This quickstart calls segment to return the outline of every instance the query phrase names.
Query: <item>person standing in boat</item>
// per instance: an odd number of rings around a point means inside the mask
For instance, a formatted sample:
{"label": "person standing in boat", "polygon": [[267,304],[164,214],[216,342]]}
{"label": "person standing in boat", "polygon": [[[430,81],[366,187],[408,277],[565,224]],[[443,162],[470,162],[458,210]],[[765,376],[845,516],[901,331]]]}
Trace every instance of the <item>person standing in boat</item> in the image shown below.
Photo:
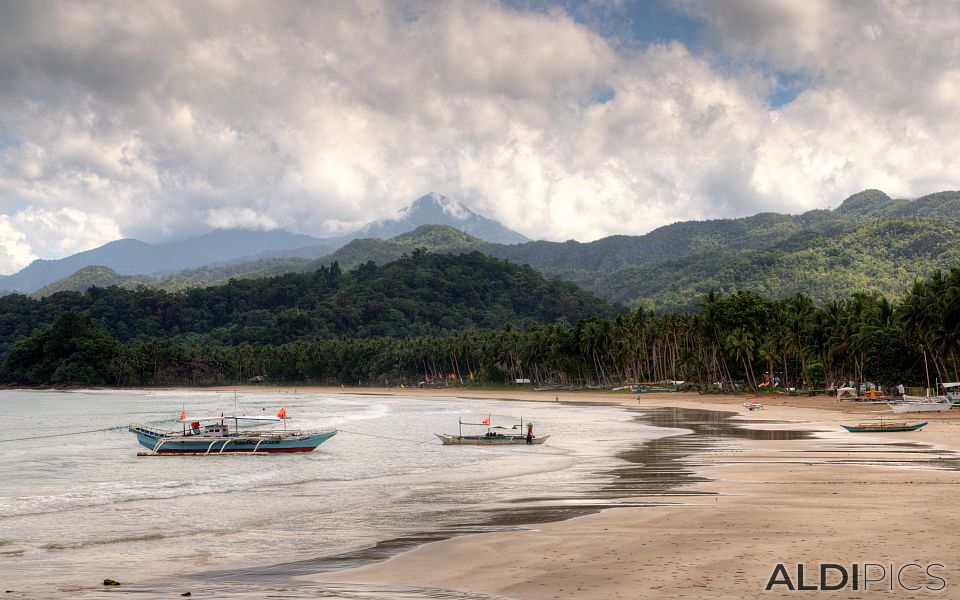
{"label": "person standing in boat", "polygon": [[533,444],[533,426],[532,422],[527,422],[526,444]]}

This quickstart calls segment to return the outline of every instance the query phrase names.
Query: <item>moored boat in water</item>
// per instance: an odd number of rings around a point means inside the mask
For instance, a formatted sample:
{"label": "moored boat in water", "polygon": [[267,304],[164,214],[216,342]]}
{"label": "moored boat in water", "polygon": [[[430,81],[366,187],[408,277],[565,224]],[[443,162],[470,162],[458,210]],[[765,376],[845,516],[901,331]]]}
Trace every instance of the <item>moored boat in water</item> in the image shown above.
{"label": "moored boat in water", "polygon": [[[188,419],[185,412],[180,414],[181,431],[164,430],[137,424],[129,425],[128,430],[136,435],[138,442],[149,450],[149,455],[265,454],[310,452],[337,433],[337,429],[311,430],[286,429],[286,411],[282,408],[276,417],[225,416],[192,418]],[[283,422],[284,429],[241,429],[240,424],[254,425]],[[233,429],[228,425],[233,420]]]}
{"label": "moored boat in water", "polygon": [[[458,418],[459,430],[458,434],[435,434],[441,441],[443,445],[537,445],[542,444],[551,436],[534,436],[532,422],[527,422],[526,434],[520,433],[524,419],[520,418],[520,424],[511,427],[491,426],[489,416],[480,423],[466,423]],[[464,435],[462,429],[464,425],[486,427],[486,432],[481,434]]]}

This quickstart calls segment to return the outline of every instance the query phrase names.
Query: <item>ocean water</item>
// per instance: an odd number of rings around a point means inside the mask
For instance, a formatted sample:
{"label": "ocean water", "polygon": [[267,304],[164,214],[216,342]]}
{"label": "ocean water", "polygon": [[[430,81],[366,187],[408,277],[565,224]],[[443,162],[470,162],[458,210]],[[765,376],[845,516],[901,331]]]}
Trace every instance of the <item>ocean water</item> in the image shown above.
{"label": "ocean water", "polygon": [[[470,399],[275,392],[243,393],[236,397],[241,414],[274,414],[283,405],[294,428],[334,427],[342,430],[312,453],[291,455],[192,457],[138,457],[141,447],[125,428],[130,422],[174,429],[181,408],[196,416],[235,412],[233,393],[169,390],[165,391],[0,391],[0,587],[8,597],[90,596],[107,577],[148,590],[162,582],[218,580],[225,573],[246,572],[247,587],[256,585],[258,569],[268,574],[275,565],[297,563],[308,572],[319,558],[354,552],[400,538],[418,539],[431,532],[477,531],[494,526],[491,515],[525,506],[548,512],[591,497],[612,479],[609,473],[625,462],[616,453],[674,431],[639,424],[622,408]],[[495,425],[533,420],[537,434],[553,436],[543,445],[528,447],[443,447],[432,433],[456,432],[458,418],[476,423],[489,413]],[[326,591],[325,597],[378,597],[375,591]],[[263,576],[264,593],[277,583]]]}

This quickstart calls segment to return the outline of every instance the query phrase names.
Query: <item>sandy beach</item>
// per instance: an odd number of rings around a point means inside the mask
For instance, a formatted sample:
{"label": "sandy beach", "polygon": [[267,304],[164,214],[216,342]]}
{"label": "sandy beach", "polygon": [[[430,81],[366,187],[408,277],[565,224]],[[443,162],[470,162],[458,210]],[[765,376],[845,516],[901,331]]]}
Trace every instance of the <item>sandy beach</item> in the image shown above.
{"label": "sandy beach", "polygon": [[[522,599],[711,598],[743,598],[809,596],[922,598],[937,593],[954,598],[960,584],[960,542],[955,534],[960,518],[951,508],[960,495],[960,411],[922,416],[929,424],[922,432],[850,435],[838,426],[870,418],[882,407],[820,398],[766,398],[764,410],[749,412],[742,405],[745,398],[676,393],[633,395],[609,393],[456,390],[301,388],[297,391],[451,396],[577,403],[616,403],[632,407],[682,407],[736,412],[753,429],[816,431],[811,439],[779,440],[737,438],[686,458],[686,463],[707,479],[689,487],[700,495],[663,497],[664,505],[610,509],[592,515],[515,531],[473,535],[427,544],[371,566],[310,576],[313,581],[363,584],[424,586]],[[849,583],[839,591],[790,591],[781,573],[771,591],[764,591],[780,563],[793,586],[816,586],[824,562],[860,570],[858,590]],[[827,583],[840,583],[839,571],[828,571]],[[803,581],[798,581],[797,564],[807,570]]]}

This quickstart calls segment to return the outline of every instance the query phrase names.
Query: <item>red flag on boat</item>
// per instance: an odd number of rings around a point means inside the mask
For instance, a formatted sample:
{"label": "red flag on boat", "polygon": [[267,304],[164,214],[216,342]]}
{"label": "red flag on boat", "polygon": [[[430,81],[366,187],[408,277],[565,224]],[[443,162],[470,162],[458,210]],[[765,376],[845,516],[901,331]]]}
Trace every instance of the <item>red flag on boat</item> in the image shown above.
{"label": "red flag on boat", "polygon": [[180,419],[181,421],[185,421],[186,419],[186,413],[184,409],[182,409],[180,415]]}
{"label": "red flag on boat", "polygon": [[286,412],[285,407],[282,407],[277,414],[278,418],[285,419],[286,417]]}
{"label": "red flag on boat", "polygon": [[482,420],[482,424],[485,425],[490,425],[490,417],[488,414],[488,417],[487,417]]}

